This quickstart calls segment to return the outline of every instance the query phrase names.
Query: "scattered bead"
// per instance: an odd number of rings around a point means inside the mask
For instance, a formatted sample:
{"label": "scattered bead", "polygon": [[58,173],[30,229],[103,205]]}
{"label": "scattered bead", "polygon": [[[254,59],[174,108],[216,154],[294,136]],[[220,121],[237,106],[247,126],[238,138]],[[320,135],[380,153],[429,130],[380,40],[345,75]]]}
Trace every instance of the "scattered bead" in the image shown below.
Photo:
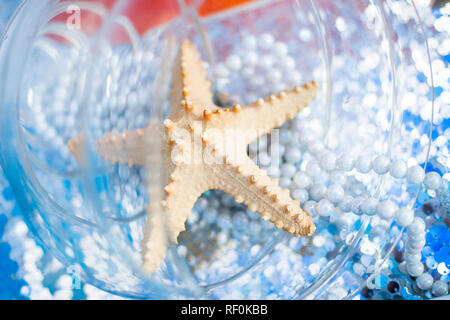
{"label": "scattered bead", "polygon": [[313,185],[310,190],[310,195],[311,199],[318,201],[326,196],[327,188],[324,183],[317,183]]}
{"label": "scattered bead", "polygon": [[328,189],[327,194],[328,198],[331,202],[336,204],[343,200],[345,194],[344,189],[341,184],[332,184]]}
{"label": "scattered bead", "polygon": [[300,201],[300,203],[304,203],[309,199],[309,195],[307,191],[304,189],[295,189],[292,194],[293,198]]}
{"label": "scattered bead", "polygon": [[335,209],[332,203],[326,199],[321,199],[317,204],[315,208],[315,211],[321,216],[326,217],[331,216]]}
{"label": "scattered bead", "polygon": [[312,181],[310,177],[306,174],[303,172],[300,171],[296,173],[294,177],[294,183],[300,188],[306,189],[310,187],[312,185]]}
{"label": "scattered bead", "polygon": [[259,37],[258,42],[259,47],[264,50],[268,50],[273,44],[274,43],[274,39],[273,36],[267,33],[264,33]]}
{"label": "scattered bead", "polygon": [[313,160],[309,161],[306,167],[306,173],[311,177],[316,177],[320,174],[321,170],[319,164],[316,160]]}
{"label": "scattered bead", "polygon": [[417,277],[416,282],[417,286],[422,290],[428,290],[431,288],[432,288],[434,280],[432,276],[431,275],[427,273],[424,273]]}
{"label": "scattered bead", "polygon": [[232,70],[237,71],[235,70],[240,70],[242,66],[242,62],[239,56],[235,55],[230,55],[226,61],[226,66]]}
{"label": "scattered bead", "polygon": [[439,280],[435,282],[434,283],[432,286],[432,292],[433,296],[439,297],[442,296],[447,295],[448,291],[448,284],[445,282],[441,280]]}
{"label": "scattered bead", "polygon": [[336,167],[336,156],[331,152],[326,152],[320,159],[320,165],[324,170],[329,171],[333,171]]}

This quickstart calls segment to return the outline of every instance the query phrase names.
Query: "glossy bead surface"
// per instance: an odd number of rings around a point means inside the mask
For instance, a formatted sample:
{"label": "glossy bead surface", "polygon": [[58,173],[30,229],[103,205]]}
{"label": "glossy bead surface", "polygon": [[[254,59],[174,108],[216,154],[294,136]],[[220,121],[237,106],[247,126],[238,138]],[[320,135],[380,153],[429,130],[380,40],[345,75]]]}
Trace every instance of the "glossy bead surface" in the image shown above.
{"label": "glossy bead surface", "polygon": [[344,198],[345,192],[341,184],[334,184],[330,186],[327,191],[327,196],[329,200],[333,203],[337,203],[341,201]]}
{"label": "glossy bead surface", "polygon": [[425,229],[426,226],[424,221],[423,219],[419,217],[415,217],[411,225],[409,226],[408,227],[408,236],[409,234],[413,235],[422,233]]}
{"label": "glossy bead surface", "polygon": [[398,224],[403,227],[406,227],[413,223],[414,217],[414,211],[408,208],[403,207],[403,208],[398,209],[396,213],[395,214],[395,219]]}
{"label": "glossy bead surface", "polygon": [[320,175],[321,169],[318,162],[315,160],[310,160],[307,164],[306,169],[306,173],[311,177],[315,177],[319,175]]}
{"label": "glossy bead surface", "polygon": [[436,190],[440,188],[442,181],[442,180],[439,174],[435,172],[429,172],[425,175],[424,184],[428,189],[432,190]]}
{"label": "glossy bead surface", "polygon": [[407,264],[407,271],[410,276],[417,277],[424,273],[424,265],[420,262],[416,263]]}
{"label": "glossy bead surface", "polygon": [[423,273],[423,274],[418,277],[417,276],[416,282],[417,286],[422,290],[428,290],[432,287],[434,280],[432,276],[431,275],[427,273]]}
{"label": "glossy bead surface", "polygon": [[258,45],[261,49],[266,50],[267,50],[273,45],[274,41],[274,40],[273,36],[267,33],[265,33],[261,35],[258,40]]}
{"label": "glossy bead surface", "polygon": [[336,156],[331,152],[326,152],[320,159],[320,165],[322,168],[323,169],[329,172],[329,171],[333,171],[336,167]]}
{"label": "glossy bead surface", "polygon": [[343,199],[338,205],[339,209],[340,209],[344,212],[350,212],[352,208],[353,201],[353,197],[349,195],[345,195]]}
{"label": "glossy bead surface", "polygon": [[403,178],[406,176],[408,168],[407,167],[406,163],[402,160],[397,160],[392,163],[390,171],[391,175],[396,178]]}
{"label": "glossy bead surface", "polygon": [[376,214],[376,209],[378,204],[378,200],[374,198],[368,198],[364,200],[361,206],[362,213],[368,215],[368,216],[372,216]]}
{"label": "glossy bead surface", "polygon": [[346,171],[350,171],[353,169],[354,165],[354,159],[350,156],[348,154],[344,154],[338,158],[338,166],[341,170]]}
{"label": "glossy bead surface", "polygon": [[396,204],[390,200],[386,200],[381,202],[377,204],[376,212],[379,217],[383,219],[391,219],[395,214],[398,208]]}
{"label": "glossy bead surface", "polygon": [[236,71],[236,70],[240,70],[242,66],[242,62],[239,56],[235,55],[231,55],[227,58],[226,62],[226,66],[230,69]]}
{"label": "glossy bead surface", "polygon": [[410,167],[407,172],[407,179],[409,183],[413,184],[417,184],[421,183],[424,178],[424,172],[423,168],[417,165]]}
{"label": "glossy bead surface", "polygon": [[305,203],[309,198],[309,193],[304,189],[295,189],[292,194],[293,198],[300,201],[300,203]]}
{"label": "glossy bead surface", "polygon": [[370,172],[372,165],[372,164],[371,160],[369,156],[359,156],[356,161],[355,166],[355,167],[359,172],[364,174]]}
{"label": "glossy bead surface", "polygon": [[435,282],[434,283],[432,286],[432,294],[437,297],[446,295],[448,292],[448,284],[445,282],[441,280],[439,280]]}
{"label": "glossy bead surface", "polygon": [[312,199],[318,201],[326,196],[327,188],[324,183],[315,183],[311,188],[309,193],[310,193],[311,200]]}
{"label": "glossy bead surface", "polygon": [[326,199],[321,199],[317,204],[315,208],[316,212],[321,216],[326,217],[330,216],[334,211],[335,209],[332,203]]}
{"label": "glossy bead surface", "polygon": [[287,162],[294,164],[299,162],[301,159],[301,151],[296,148],[288,148],[286,151],[284,156]]}
{"label": "glossy bead surface", "polygon": [[296,173],[294,177],[294,183],[300,188],[306,189],[310,187],[312,185],[312,181],[310,177],[306,174],[303,172],[300,171]]}
{"label": "glossy bead surface", "polygon": [[390,161],[388,157],[382,155],[378,155],[372,162],[372,166],[374,171],[378,174],[384,174],[388,172],[390,168]]}

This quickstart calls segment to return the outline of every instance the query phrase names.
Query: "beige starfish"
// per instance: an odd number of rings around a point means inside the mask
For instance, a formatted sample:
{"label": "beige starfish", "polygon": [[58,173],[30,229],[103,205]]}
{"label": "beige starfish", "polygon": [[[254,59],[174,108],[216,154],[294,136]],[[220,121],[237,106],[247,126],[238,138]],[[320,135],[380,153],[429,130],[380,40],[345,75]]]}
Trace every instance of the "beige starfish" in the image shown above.
{"label": "beige starfish", "polygon": [[[164,122],[163,126],[152,124],[143,129],[138,129],[132,132],[108,133],[97,141],[98,152],[106,160],[130,165],[145,166],[148,172],[151,202],[147,208],[148,216],[144,232],[143,249],[143,268],[150,273],[156,271],[164,258],[166,250],[171,243],[177,243],[178,234],[185,230],[185,223],[197,198],[204,192],[211,189],[219,189],[231,194],[237,202],[243,202],[253,211],[260,213],[263,219],[272,222],[278,227],[298,236],[311,235],[316,229],[310,217],[300,207],[300,203],[290,197],[289,190],[280,188],[277,179],[272,179],[250,159],[247,153],[247,145],[258,137],[281,125],[287,120],[291,119],[316,97],[318,85],[314,81],[255,102],[247,106],[236,105],[230,109],[223,109],[214,104],[209,82],[197,49],[186,39],[181,46],[174,71],[172,83],[171,115]],[[69,142],[70,149],[79,157],[81,141],[76,139]],[[162,167],[155,159],[160,147],[164,155]],[[164,189],[166,196],[163,201],[156,201],[162,197],[161,185],[166,185]]]}

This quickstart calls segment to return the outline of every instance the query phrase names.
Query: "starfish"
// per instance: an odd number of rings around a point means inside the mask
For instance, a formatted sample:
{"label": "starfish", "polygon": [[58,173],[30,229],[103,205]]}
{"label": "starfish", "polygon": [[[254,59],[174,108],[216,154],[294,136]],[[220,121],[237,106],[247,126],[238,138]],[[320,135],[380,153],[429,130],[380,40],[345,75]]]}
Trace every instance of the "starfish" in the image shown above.
{"label": "starfish", "polygon": [[[172,82],[171,115],[161,124],[151,124],[144,128],[132,131],[112,132],[100,137],[96,142],[99,155],[108,161],[133,166],[145,166],[148,173],[150,203],[146,208],[148,215],[144,231],[143,250],[143,269],[151,273],[155,272],[164,258],[169,245],[176,244],[179,233],[185,230],[185,223],[198,197],[207,190],[218,189],[230,194],[239,202],[246,204],[250,210],[257,212],[266,220],[296,236],[308,236],[315,232],[315,227],[310,216],[301,209],[300,202],[291,198],[288,189],[282,189],[278,184],[277,179],[272,179],[250,159],[246,152],[248,144],[292,118],[305,107],[316,97],[318,86],[315,81],[272,95],[265,99],[261,98],[247,106],[235,105],[231,108],[222,108],[214,104],[210,88],[211,84],[203,67],[200,55],[192,43],[185,39],[181,44],[174,69]],[[69,141],[69,147],[77,158],[81,157],[81,139],[77,138]],[[158,150],[163,154],[162,163],[157,161]]]}

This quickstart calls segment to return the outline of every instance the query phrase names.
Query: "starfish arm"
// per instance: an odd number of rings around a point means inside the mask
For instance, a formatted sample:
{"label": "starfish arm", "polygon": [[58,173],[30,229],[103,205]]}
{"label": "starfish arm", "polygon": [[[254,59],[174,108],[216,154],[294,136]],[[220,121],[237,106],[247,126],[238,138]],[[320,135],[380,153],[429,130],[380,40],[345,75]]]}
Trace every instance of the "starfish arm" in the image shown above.
{"label": "starfish arm", "polygon": [[[150,198],[151,202],[147,208],[148,217],[144,231],[143,250],[143,266],[146,271],[151,272],[156,271],[165,256],[168,246],[177,243],[177,238],[180,233],[185,230],[185,223],[197,199],[208,187],[205,183],[207,180],[202,176],[202,171],[186,167],[178,166],[170,175],[168,179],[170,182],[165,186],[164,191],[166,195],[164,200],[160,201],[161,188],[156,188],[159,184],[153,180],[155,187],[149,186]],[[152,168],[149,168],[149,178],[152,182],[151,176],[159,176],[160,172],[151,172]]]}
{"label": "starfish arm", "polygon": [[302,85],[290,90],[283,91],[278,94],[269,97],[265,99],[259,99],[255,102],[247,106],[242,106],[236,105],[229,111],[216,110],[206,123],[207,127],[237,130],[244,130],[241,135],[245,143],[249,143],[255,140],[259,136],[267,133],[272,129],[281,126],[285,121],[293,118],[316,97],[318,89],[318,84],[314,81]]}
{"label": "starfish arm", "polygon": [[[127,164],[131,166],[135,165],[140,166],[145,165],[149,157],[154,153],[142,151],[145,150],[155,150],[154,145],[162,139],[163,130],[160,125],[154,124],[143,129],[139,129],[132,131],[110,132],[99,138],[96,142],[99,155],[104,159],[113,163]],[[82,135],[69,141],[68,146],[71,151],[79,161],[82,157],[83,143]]]}
{"label": "starfish arm", "polygon": [[310,216],[301,209],[299,201],[292,199],[289,194],[289,190],[280,188],[276,179],[272,179],[249,158],[247,158],[244,163],[237,165],[231,164],[224,164],[222,168],[216,168],[217,174],[220,178],[215,188],[222,190],[233,195],[237,202],[242,202],[248,206],[250,210],[260,213],[263,219],[270,221],[277,227],[285,230],[297,236],[303,236],[313,234],[316,228]]}
{"label": "starfish arm", "polygon": [[217,109],[213,101],[213,96],[210,90],[211,84],[203,67],[201,57],[194,45],[188,40],[184,40],[181,45],[177,59],[174,72],[171,105],[172,112],[170,118],[175,121],[182,117],[186,112],[194,114],[197,118],[201,115],[206,106],[213,110]]}

